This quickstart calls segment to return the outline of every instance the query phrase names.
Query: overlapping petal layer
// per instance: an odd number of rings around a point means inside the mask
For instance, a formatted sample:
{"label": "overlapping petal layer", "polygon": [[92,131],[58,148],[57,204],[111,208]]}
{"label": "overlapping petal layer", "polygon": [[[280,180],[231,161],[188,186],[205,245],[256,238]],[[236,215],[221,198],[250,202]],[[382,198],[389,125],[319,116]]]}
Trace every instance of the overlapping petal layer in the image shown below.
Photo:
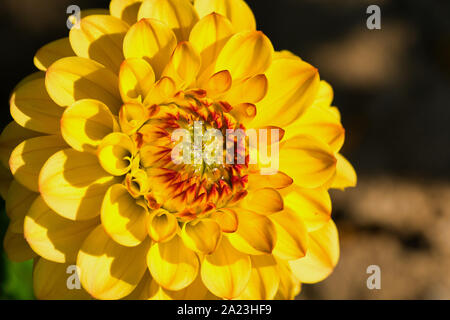
{"label": "overlapping petal layer", "polygon": [[[331,217],[330,188],[344,189],[356,185],[356,174],[352,166],[340,153],[345,137],[338,109],[332,106],[333,92],[331,86],[320,78],[317,69],[288,51],[275,51],[269,38],[256,28],[255,17],[244,0],[112,0],[109,10],[83,10],[80,28],[73,28],[68,36],[42,47],[33,60],[40,71],[27,77],[16,86],[10,100],[10,109],[13,120],[0,135],[0,194],[6,199],[6,213],[11,221],[4,240],[5,251],[10,259],[21,262],[35,257],[34,284],[36,298],[48,299],[292,299],[300,292],[301,284],[321,281],[332,272],[339,258],[338,233]],[[80,289],[70,289],[79,281]],[[258,157],[252,162],[254,151]]]}

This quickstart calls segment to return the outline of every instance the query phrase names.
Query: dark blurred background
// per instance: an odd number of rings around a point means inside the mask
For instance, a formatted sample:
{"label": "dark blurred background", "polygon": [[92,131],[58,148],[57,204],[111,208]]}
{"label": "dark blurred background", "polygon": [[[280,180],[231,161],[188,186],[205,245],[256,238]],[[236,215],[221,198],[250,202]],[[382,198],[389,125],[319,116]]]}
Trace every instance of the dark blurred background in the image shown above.
{"label": "dark blurred background", "polygon": [[[377,0],[281,0],[275,1],[247,0],[255,14],[260,29],[269,36],[277,50],[288,49],[319,68],[321,77],[331,83],[335,91],[334,104],[340,108],[347,135],[343,153],[353,164],[358,174],[358,187],[344,192],[333,192],[333,216],[339,228],[341,243],[341,259],[334,273],[324,282],[310,286],[305,284],[299,299],[450,299],[450,172],[450,1]],[[32,62],[35,51],[45,44],[68,34],[66,9],[68,5],[75,4],[83,8],[108,8],[109,0],[2,0],[0,4],[1,100],[4,108],[0,122],[2,128],[11,120],[8,116],[8,100],[10,92],[18,81],[35,70]],[[19,264],[8,262],[3,253],[0,268],[0,298],[32,298],[30,283],[31,263]],[[381,30],[368,30],[366,8],[374,3],[381,8]],[[381,270],[381,290],[369,290],[366,285],[368,265],[378,265]],[[0,234],[2,239],[6,228],[7,220],[2,213]]]}

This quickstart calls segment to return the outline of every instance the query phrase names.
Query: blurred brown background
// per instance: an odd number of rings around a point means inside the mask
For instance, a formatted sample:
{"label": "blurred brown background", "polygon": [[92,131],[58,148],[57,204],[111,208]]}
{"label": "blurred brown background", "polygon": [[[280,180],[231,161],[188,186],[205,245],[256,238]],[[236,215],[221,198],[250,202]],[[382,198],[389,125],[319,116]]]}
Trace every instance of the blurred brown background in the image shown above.
{"label": "blurred brown background", "polygon": [[[347,138],[343,152],[355,166],[359,177],[358,188],[344,192],[333,192],[334,204],[333,214],[339,228],[341,241],[341,259],[333,275],[323,282],[312,286],[304,285],[300,299],[450,299],[450,85],[450,1],[402,0],[381,1],[347,0],[280,0],[276,1],[248,0],[256,16],[259,28],[269,36],[277,49],[289,49],[319,68],[321,77],[331,83],[335,90],[335,104],[341,109]],[[1,128],[11,120],[7,116],[9,93],[18,81],[33,71],[32,59],[35,52],[40,46],[67,34],[65,13],[68,5],[77,4],[83,9],[108,6],[108,0],[3,0],[0,4],[1,74],[1,98],[4,108],[0,122]],[[382,30],[366,29],[366,7],[375,3],[381,7]],[[381,290],[369,290],[366,285],[368,265],[378,265],[381,269]],[[0,280],[6,278],[4,270],[0,267]]]}

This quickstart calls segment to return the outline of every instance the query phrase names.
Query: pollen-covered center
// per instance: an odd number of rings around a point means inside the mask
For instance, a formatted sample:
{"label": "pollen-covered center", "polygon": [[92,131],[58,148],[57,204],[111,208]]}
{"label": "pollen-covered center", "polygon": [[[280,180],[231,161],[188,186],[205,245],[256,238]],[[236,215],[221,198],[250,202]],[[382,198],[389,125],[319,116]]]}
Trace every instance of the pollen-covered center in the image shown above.
{"label": "pollen-covered center", "polygon": [[206,215],[214,210],[225,206],[240,199],[247,194],[245,190],[248,182],[247,168],[248,158],[245,152],[245,147],[239,137],[244,128],[231,114],[232,106],[225,102],[208,99],[204,90],[193,90],[176,94],[172,101],[146,107],[140,104],[125,104],[120,113],[121,131],[131,137],[130,141],[134,145],[123,148],[125,141],[120,141],[121,147],[114,151],[122,159],[122,163],[116,163],[117,169],[126,170],[125,184],[130,194],[138,201],[153,210],[160,208],[175,214],[181,220],[191,220]]}

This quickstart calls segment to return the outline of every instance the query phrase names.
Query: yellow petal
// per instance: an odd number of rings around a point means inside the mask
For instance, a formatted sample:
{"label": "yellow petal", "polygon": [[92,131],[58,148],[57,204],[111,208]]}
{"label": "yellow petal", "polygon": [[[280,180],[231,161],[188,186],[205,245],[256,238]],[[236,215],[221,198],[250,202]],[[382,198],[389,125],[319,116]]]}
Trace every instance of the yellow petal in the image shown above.
{"label": "yellow petal", "polygon": [[47,93],[45,86],[45,81],[43,77],[40,77],[36,79],[28,81],[16,89],[13,93],[10,100],[10,109],[11,115],[18,124],[28,129],[48,134],[57,134],[60,130],[60,126],[59,122],[64,109],[63,109],[54,103]]}
{"label": "yellow petal", "polygon": [[192,28],[199,19],[196,11],[189,0],[144,0],[138,14],[138,19],[149,18],[161,21],[171,28],[179,41],[183,41],[188,40]]}
{"label": "yellow petal", "polygon": [[306,227],[299,215],[290,209],[287,209],[281,212],[277,213],[270,216],[271,221],[274,223],[277,236],[277,241],[273,253],[278,258],[286,260],[292,260],[304,257],[307,250],[308,240],[308,236]]}
{"label": "yellow petal", "polygon": [[134,247],[127,247],[119,245],[106,234],[102,226],[100,225],[90,233],[84,242],[78,255],[77,264],[81,271],[80,279],[84,289],[97,299],[120,299],[130,294],[137,286],[144,275],[146,268],[146,261],[145,256],[150,244],[150,239],[143,242],[138,246]]}
{"label": "yellow petal", "polygon": [[205,71],[210,66],[215,62],[218,55],[228,40],[233,34],[233,28],[230,21],[223,16],[214,12],[205,16],[195,25],[190,34],[189,41],[201,56],[202,63],[201,72]]}
{"label": "yellow petal", "polygon": [[140,244],[147,237],[146,222],[148,214],[145,208],[137,204],[135,200],[128,192],[126,188],[122,184],[117,184],[110,187],[104,198],[101,210],[101,222],[107,234],[115,241],[121,245],[129,247],[134,247]]}
{"label": "yellow petal", "polygon": [[9,162],[11,171],[17,181],[32,191],[39,192],[39,174],[42,167],[49,157],[55,153],[67,147],[67,145],[61,136],[53,136],[46,136],[38,137],[26,140],[16,147],[11,154]]}
{"label": "yellow petal", "polygon": [[313,188],[321,186],[335,174],[336,170],[336,159],[330,147],[324,143],[310,136],[298,135],[281,143],[280,150],[280,170],[284,172],[294,179],[294,183],[300,186],[308,188]]}
{"label": "yellow petal", "polygon": [[238,121],[242,123],[246,124],[250,122],[255,118],[257,111],[257,109],[255,105],[250,103],[241,103],[237,105],[234,105],[232,110],[230,112],[231,115]]}
{"label": "yellow petal", "polygon": [[323,280],[332,272],[338,261],[339,257],[339,244],[338,233],[334,222],[331,220],[319,230],[309,233],[309,239],[308,250],[306,256],[297,260],[289,261],[289,265],[297,279],[304,283],[315,283]]}
{"label": "yellow petal", "polygon": [[280,51],[275,51],[274,53],[273,60],[285,59],[289,59],[300,60],[302,59],[290,51],[288,50],[282,50]]}
{"label": "yellow petal", "polygon": [[269,67],[272,61],[273,47],[270,41],[262,32],[252,31],[248,31],[238,33],[231,37],[225,45],[219,54],[215,66],[215,72],[225,70],[229,70],[234,80],[240,80],[260,74],[263,74]]}
{"label": "yellow petal", "polygon": [[114,184],[119,183],[119,178],[113,177],[106,173],[99,164],[96,156],[88,153],[81,153],[71,149],[65,149],[54,154],[44,165],[41,171],[39,179],[39,188],[42,196],[48,206],[63,217],[72,220],[88,220],[99,215],[103,198],[109,187]]}
{"label": "yellow petal", "polygon": [[176,234],[178,230],[178,222],[174,214],[170,213],[163,209],[159,209],[152,212],[148,220],[147,227],[148,233],[152,239],[156,242],[163,242],[171,240]]}
{"label": "yellow petal", "polygon": [[284,173],[280,172],[270,175],[265,175],[257,173],[253,173],[249,175],[249,180],[248,189],[251,190],[266,188],[282,189],[290,186],[293,182],[292,178]]}
{"label": "yellow petal", "polygon": [[121,109],[119,113],[119,120],[121,131],[127,134],[132,134],[136,132],[148,119],[148,112],[144,106],[140,104],[133,103],[129,103],[124,105]]}
{"label": "yellow petal", "polygon": [[115,17],[119,18],[129,24],[130,26],[137,22],[137,18],[139,9],[142,3],[142,0],[112,0],[110,3],[110,14]]}
{"label": "yellow petal", "polygon": [[[12,222],[18,221],[22,221],[27,213],[31,205],[38,195],[37,193],[31,191],[23,186],[15,180],[13,180],[8,190],[5,202],[5,209],[8,216]],[[15,232],[23,232],[23,229],[19,230],[15,230]]]}
{"label": "yellow petal", "polygon": [[288,139],[299,134],[308,134],[328,144],[334,152],[339,151],[344,143],[345,135],[345,131],[339,120],[331,110],[329,107],[324,107],[313,105],[302,114],[299,119],[287,127],[285,138]]}
{"label": "yellow petal", "polygon": [[72,56],[76,56],[72,48],[70,43],[69,38],[66,37],[52,42],[46,45],[39,49],[35,55],[34,60],[34,64],[39,70],[46,71],[48,67],[56,61],[62,58]]}
{"label": "yellow petal", "polygon": [[33,203],[25,218],[24,225],[24,234],[27,241],[33,250],[42,257],[50,261],[61,263],[71,262],[75,262],[78,251],[87,236],[99,223],[98,219],[83,221],[72,221],[61,217],[48,207],[40,195]]}
{"label": "yellow petal", "polygon": [[232,84],[232,79],[231,75],[228,70],[224,70],[218,72],[211,76],[207,82],[206,86],[205,88],[208,94],[208,96],[213,97],[224,93],[230,89]]}
{"label": "yellow petal", "polygon": [[251,210],[259,214],[265,215],[269,215],[280,211],[284,209],[283,198],[277,190],[270,188],[263,188],[265,189],[260,189],[249,192],[247,196],[244,199],[239,205],[244,208]]}
{"label": "yellow petal", "polygon": [[247,79],[241,83],[236,84],[225,97],[224,100],[233,105],[244,102],[254,104],[260,101],[264,98],[267,93],[268,89],[268,82],[267,77],[263,74],[259,74]]}
{"label": "yellow petal", "polygon": [[168,64],[163,72],[163,76],[169,77],[173,79],[177,84],[177,88],[183,89],[189,87],[193,83],[197,76],[200,70],[201,62],[200,56],[194,48],[189,42],[185,41],[179,43],[176,48]]}
{"label": "yellow petal", "polygon": [[[34,265],[33,276],[33,281],[34,293],[37,299],[42,300],[85,300],[92,299],[88,293],[80,286],[79,290],[75,285],[79,278],[76,268],[72,270],[71,264],[57,263],[46,260],[40,257]],[[73,289],[69,289],[68,284],[75,286]]]}
{"label": "yellow petal", "polygon": [[36,131],[32,131],[22,127],[12,120],[5,128],[0,136],[0,162],[5,168],[9,168],[9,159],[11,154],[15,147],[25,140],[42,135]]}
{"label": "yellow petal", "polygon": [[154,243],[151,247],[148,253],[147,260],[148,267],[154,279],[163,287],[169,290],[180,290],[191,284],[196,278],[199,267],[199,262],[196,254],[185,246],[182,240],[179,236],[176,236],[169,241],[162,243]]}
{"label": "yellow petal", "polygon": [[318,188],[314,189],[302,188],[295,185],[281,191],[286,207],[293,209],[300,218],[301,218],[309,232],[319,229],[329,221],[331,216],[332,206],[331,200],[328,191],[324,188]]}
{"label": "yellow petal", "polygon": [[72,28],[69,36],[71,45],[77,56],[94,60],[100,63],[114,72],[118,71],[120,65],[124,59],[122,47],[124,37],[129,28],[128,24],[118,18],[107,15],[92,15],[82,19],[79,28]]}
{"label": "yellow petal", "polygon": [[150,91],[144,101],[144,105],[150,105],[161,104],[169,100],[176,94],[177,90],[175,81],[168,77],[163,77],[156,82],[154,86]]}
{"label": "yellow petal", "polygon": [[75,101],[83,99],[94,99],[103,102],[116,115],[122,104],[118,87],[118,78],[114,73],[102,65],[94,61],[85,58],[77,57],[69,57],[61,59],[56,62],[47,70],[46,77],[46,88],[51,98],[60,106],[71,106]]}
{"label": "yellow petal", "polygon": [[344,158],[341,154],[336,154],[337,164],[336,171],[336,175],[332,183],[331,188],[335,188],[343,190],[348,187],[355,187],[357,183],[357,176],[355,171],[353,167],[348,160]]}
{"label": "yellow petal", "polygon": [[269,254],[271,253],[275,246],[276,240],[276,233],[275,226],[268,217],[241,208],[236,210],[238,215],[238,220],[239,222],[237,231],[228,235],[228,239],[235,248],[241,252],[254,255]]}
{"label": "yellow petal", "polygon": [[153,279],[146,290],[146,294],[143,298],[154,300],[207,300],[208,296],[208,292],[199,275],[193,283],[184,289],[176,291],[167,290],[160,286]]}
{"label": "yellow petal", "polygon": [[276,300],[293,300],[300,292],[301,288],[301,284],[295,277],[292,273],[287,261],[277,259],[277,262],[279,271],[280,279],[278,290],[274,298]]}
{"label": "yellow petal", "polygon": [[210,254],[214,252],[219,243],[221,239],[222,234],[221,229],[219,225],[215,220],[211,219],[202,219],[189,222],[185,223],[181,232],[181,236],[185,245],[192,250],[201,253],[206,254]]}
{"label": "yellow petal", "polygon": [[151,19],[142,19],[130,28],[124,39],[124,55],[126,59],[133,58],[144,58],[150,63],[155,73],[157,79],[159,79],[164,68],[168,62],[176,46],[177,42],[175,35],[167,25],[159,21]]}
{"label": "yellow petal", "polygon": [[231,299],[238,297],[246,287],[249,281],[251,273],[251,261],[249,256],[238,251],[232,246],[226,237],[223,237],[219,245],[213,254],[205,256],[201,268],[201,275],[203,282],[208,289],[215,295],[222,298]]}
{"label": "yellow petal", "polygon": [[78,151],[82,151],[95,152],[98,146],[101,142],[103,138],[117,129],[118,127],[115,119],[106,105],[99,101],[88,99],[84,99],[76,102],[66,109],[61,119],[61,133],[67,143],[74,149]]}
{"label": "yellow petal", "polygon": [[17,233],[13,231],[11,225],[7,230],[3,240],[3,247],[7,256],[9,260],[16,262],[23,262],[31,259],[35,257],[36,253],[31,249],[24,237],[24,233]]}
{"label": "yellow petal", "polygon": [[333,89],[330,84],[323,80],[321,80],[320,83],[319,90],[315,99],[314,104],[316,106],[325,107],[329,107],[333,101],[334,95]]}
{"label": "yellow petal", "polygon": [[280,278],[279,271],[275,260],[272,255],[263,255],[259,256],[251,256],[252,270],[250,279],[245,291],[237,298],[244,300],[269,300],[273,299],[278,289]]}
{"label": "yellow petal", "polygon": [[285,59],[274,60],[266,74],[268,81],[268,91],[265,97],[258,105],[258,113],[252,124],[254,126],[274,125],[283,127],[293,122],[313,103],[319,88],[320,79],[317,69],[302,60]]}
{"label": "yellow petal", "polygon": [[124,61],[120,67],[119,78],[119,87],[123,102],[142,102],[151,89],[155,81],[155,75],[153,70],[149,63],[143,59],[139,58],[132,58]]}
{"label": "yellow petal", "polygon": [[131,170],[134,157],[136,154],[136,147],[132,139],[126,134],[120,132],[116,132],[110,134],[103,139],[98,148],[97,154],[100,163],[104,170],[109,173],[116,176],[122,176]]}
{"label": "yellow petal", "polygon": [[232,22],[233,26],[237,32],[247,30],[256,30],[256,22],[253,14],[251,10],[244,0],[194,0],[195,7],[201,18],[213,12],[218,13],[228,18]]}
{"label": "yellow petal", "polygon": [[226,233],[231,233],[236,231],[238,227],[238,217],[236,211],[228,208],[220,208],[222,209],[216,211],[212,213],[210,217],[216,221],[219,225],[220,226],[222,231]]}

